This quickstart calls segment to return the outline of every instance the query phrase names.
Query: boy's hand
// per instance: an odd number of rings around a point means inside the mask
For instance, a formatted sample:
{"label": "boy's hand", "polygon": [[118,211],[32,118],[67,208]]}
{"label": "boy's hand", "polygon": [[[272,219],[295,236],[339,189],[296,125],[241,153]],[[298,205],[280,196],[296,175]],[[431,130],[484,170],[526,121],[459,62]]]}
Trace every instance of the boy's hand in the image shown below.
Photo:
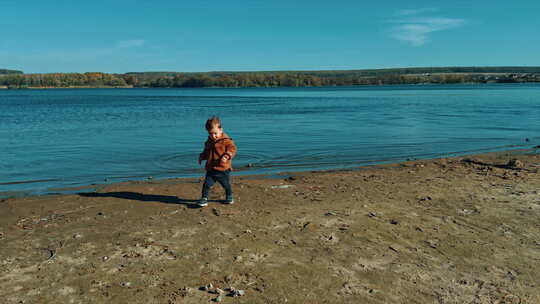
{"label": "boy's hand", "polygon": [[227,154],[225,154],[221,157],[220,162],[223,165],[227,163],[227,162],[230,158],[231,157]]}

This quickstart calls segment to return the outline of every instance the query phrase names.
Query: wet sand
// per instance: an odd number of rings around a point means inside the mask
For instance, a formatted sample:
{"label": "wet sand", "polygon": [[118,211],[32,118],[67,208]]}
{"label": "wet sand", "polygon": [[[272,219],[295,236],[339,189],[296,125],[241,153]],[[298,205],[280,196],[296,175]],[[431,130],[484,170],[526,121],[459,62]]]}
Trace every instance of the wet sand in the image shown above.
{"label": "wet sand", "polygon": [[[529,151],[517,151],[366,167],[354,170],[296,173],[288,178],[232,177],[237,200],[234,205],[222,205],[223,191],[215,185],[208,208],[197,208],[191,203],[200,196],[201,180],[183,179],[113,184],[88,194],[26,197],[0,201],[0,299],[6,303],[203,303],[220,300],[227,303],[540,303],[540,156]],[[224,293],[220,298],[215,288],[223,289]],[[230,292],[231,287],[244,292]],[[208,291],[202,287],[212,283]]]}

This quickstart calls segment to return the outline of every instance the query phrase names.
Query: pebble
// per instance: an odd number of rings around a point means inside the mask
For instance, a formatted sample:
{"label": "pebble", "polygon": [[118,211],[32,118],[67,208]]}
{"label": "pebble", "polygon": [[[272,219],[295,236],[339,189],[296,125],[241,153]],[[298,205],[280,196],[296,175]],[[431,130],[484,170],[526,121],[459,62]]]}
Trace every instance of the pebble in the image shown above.
{"label": "pebble", "polygon": [[231,291],[231,296],[234,297],[238,297],[243,296],[245,295],[245,291],[243,290],[233,290],[235,291]]}
{"label": "pebble", "polygon": [[210,283],[205,286],[200,287],[199,289],[205,291],[211,291],[209,290],[213,289],[213,285]]}
{"label": "pebble", "polygon": [[433,240],[427,240],[424,242],[428,243],[426,244],[430,246],[428,247],[435,248],[435,250],[438,246],[437,241]]}
{"label": "pebble", "polygon": [[296,187],[293,185],[277,185],[275,186],[271,186],[272,189],[284,189]]}
{"label": "pebble", "polygon": [[524,166],[523,162],[517,159],[512,159],[508,161],[507,165],[508,167],[517,168],[523,168]]}
{"label": "pebble", "polygon": [[120,284],[124,287],[131,287],[132,283],[130,282],[123,282]]}
{"label": "pebble", "polygon": [[77,233],[73,235],[73,238],[78,239],[78,238],[82,238],[82,235],[78,233]]}
{"label": "pebble", "polygon": [[104,262],[108,260],[110,258],[108,256],[104,256],[103,258],[102,256],[102,259]]}

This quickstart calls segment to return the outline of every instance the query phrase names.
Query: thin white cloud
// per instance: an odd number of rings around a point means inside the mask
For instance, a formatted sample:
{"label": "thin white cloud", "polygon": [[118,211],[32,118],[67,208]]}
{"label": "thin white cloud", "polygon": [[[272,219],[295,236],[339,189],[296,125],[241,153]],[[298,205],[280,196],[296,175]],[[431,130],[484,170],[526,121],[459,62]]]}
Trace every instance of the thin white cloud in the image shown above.
{"label": "thin white cloud", "polygon": [[145,44],[145,40],[139,39],[135,39],[137,40],[128,40],[118,41],[116,45],[119,48],[124,48],[139,47]]}
{"label": "thin white cloud", "polygon": [[461,26],[465,23],[464,19],[440,17],[421,17],[417,15],[427,12],[435,11],[435,9],[419,9],[417,10],[402,10],[397,13],[403,16],[409,16],[399,20],[391,22],[399,24],[391,29],[392,37],[398,40],[413,46],[420,46],[428,42],[433,33],[454,28]]}
{"label": "thin white cloud", "polygon": [[396,13],[396,15],[401,16],[407,16],[416,15],[428,12],[435,12],[439,10],[435,8],[422,8],[420,9],[406,9],[398,10]]}

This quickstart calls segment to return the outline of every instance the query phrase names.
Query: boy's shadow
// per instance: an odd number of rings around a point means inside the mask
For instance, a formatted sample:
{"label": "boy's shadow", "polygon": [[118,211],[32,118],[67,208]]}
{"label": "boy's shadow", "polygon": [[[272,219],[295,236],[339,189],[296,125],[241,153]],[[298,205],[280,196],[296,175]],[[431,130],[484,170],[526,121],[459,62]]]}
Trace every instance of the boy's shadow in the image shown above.
{"label": "boy's shadow", "polygon": [[176,196],[145,194],[134,192],[109,192],[103,193],[92,192],[88,193],[78,193],[79,196],[86,197],[111,197],[132,200],[138,200],[144,202],[160,202],[170,204],[180,204],[185,205],[189,208],[199,208],[201,207],[197,204],[198,200],[193,200],[180,198]]}

